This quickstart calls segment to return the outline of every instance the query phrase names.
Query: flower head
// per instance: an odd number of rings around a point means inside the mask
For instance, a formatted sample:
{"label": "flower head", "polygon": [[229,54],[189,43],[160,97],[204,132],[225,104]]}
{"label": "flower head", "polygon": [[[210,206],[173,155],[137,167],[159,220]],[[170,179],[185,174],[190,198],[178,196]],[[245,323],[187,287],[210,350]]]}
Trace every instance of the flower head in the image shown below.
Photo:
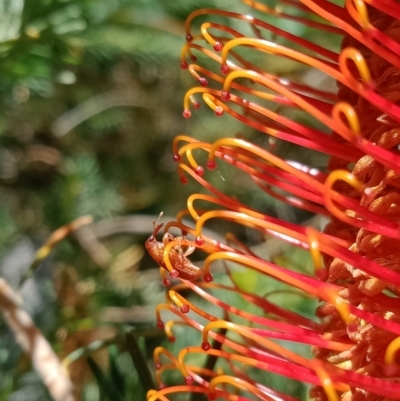
{"label": "flower head", "polygon": [[[204,393],[209,399],[248,400],[293,399],[288,395],[267,386],[259,379],[266,371],[311,384],[311,397],[317,400],[379,400],[400,399],[400,364],[396,355],[400,345],[400,155],[398,149],[400,141],[400,4],[390,0],[346,0],[343,8],[325,0],[283,0],[273,9],[258,1],[242,0],[258,15],[264,12],[265,18],[212,9],[200,10],[189,16],[186,25],[187,44],[183,47],[181,65],[200,83],[185,94],[183,115],[188,118],[199,105],[199,94],[217,116],[229,115],[271,137],[269,147],[261,147],[243,138],[225,138],[209,143],[186,136],[176,136],[173,147],[182,183],[191,176],[211,194],[192,194],[187,201],[187,209],[168,228],[174,226],[194,236],[194,241],[184,238],[170,240],[164,250],[164,266],[176,276],[171,255],[183,247],[196,247],[209,254],[204,263],[203,281],[185,281],[168,288],[166,303],[157,308],[157,317],[161,326],[161,311],[168,310],[179,319],[165,324],[167,335],[172,339],[172,327],[178,323],[201,333],[202,343],[183,348],[177,356],[160,347],[155,352],[157,375],[161,390],[148,393],[148,401],[167,400],[170,394],[182,392]],[[222,192],[212,184],[213,171],[222,162],[244,172],[265,193],[291,205],[331,218],[324,232],[290,223],[267,215]],[[242,225],[310,252],[315,268],[313,276],[292,270],[257,254],[232,236],[224,243],[205,236],[202,228],[211,219],[224,220]],[[263,294],[246,292],[227,262],[233,262],[249,272],[285,283],[303,294],[321,301],[315,312],[322,319],[317,322],[273,303]],[[274,151],[275,140],[284,140],[329,156],[328,168],[323,171],[279,158]],[[342,49],[339,54],[313,41],[296,36],[269,23],[269,14],[342,39]],[[305,74],[317,71],[338,81],[339,93],[274,73],[272,60],[298,65]],[[168,369],[180,369],[187,384],[162,389],[162,374]],[[289,344],[294,342],[314,347],[313,357],[307,358],[293,351]],[[225,280],[213,282],[212,270],[218,261],[225,271]],[[192,31],[192,20],[204,14],[211,21],[201,24],[200,35]],[[207,358],[203,366],[187,362],[189,354],[205,354]],[[234,293],[241,301],[241,308],[224,300],[221,293]],[[184,225],[181,220],[187,213],[193,218],[195,229]],[[198,164],[198,149],[207,154],[206,166]],[[204,299],[201,307],[191,300],[189,291]],[[203,53],[202,63],[196,63],[195,52]],[[312,119],[326,127],[317,130]],[[216,21],[222,16],[224,24]]]}

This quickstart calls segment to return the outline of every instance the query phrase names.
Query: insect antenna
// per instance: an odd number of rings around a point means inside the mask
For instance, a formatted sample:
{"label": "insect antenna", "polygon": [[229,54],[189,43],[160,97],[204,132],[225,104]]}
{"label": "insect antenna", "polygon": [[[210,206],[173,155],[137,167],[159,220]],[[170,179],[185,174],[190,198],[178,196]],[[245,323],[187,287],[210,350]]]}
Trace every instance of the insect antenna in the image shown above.
{"label": "insect antenna", "polygon": [[163,215],[163,211],[162,213],[161,211],[158,217],[157,221],[153,221],[153,232],[150,238],[154,238],[164,225],[164,223],[159,223],[160,220]]}

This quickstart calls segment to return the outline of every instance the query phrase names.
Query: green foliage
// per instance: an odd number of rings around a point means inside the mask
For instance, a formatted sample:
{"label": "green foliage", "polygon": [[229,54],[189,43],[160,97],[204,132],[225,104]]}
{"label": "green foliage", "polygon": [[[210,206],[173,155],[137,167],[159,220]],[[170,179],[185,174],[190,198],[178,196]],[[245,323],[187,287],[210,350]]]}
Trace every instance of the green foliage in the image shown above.
{"label": "green foliage", "polygon": [[109,400],[122,401],[123,397],[120,389],[114,385],[113,380],[107,375],[103,373],[101,369],[95,361],[90,357],[88,357],[87,360],[89,367],[97,381],[101,389],[108,398]]}
{"label": "green foliage", "polygon": [[82,155],[66,160],[64,172],[55,182],[48,200],[48,206],[46,210],[49,223],[60,226],[74,220],[80,216],[91,215],[97,218],[106,218],[111,216],[122,209],[122,199],[117,193],[115,184],[106,180],[101,176],[97,162],[91,155]]}
{"label": "green foliage", "polygon": [[13,236],[17,234],[17,228],[14,220],[11,215],[9,207],[4,206],[0,208],[0,225],[1,229],[0,234],[0,256],[5,250],[5,249],[11,240],[12,240]]}

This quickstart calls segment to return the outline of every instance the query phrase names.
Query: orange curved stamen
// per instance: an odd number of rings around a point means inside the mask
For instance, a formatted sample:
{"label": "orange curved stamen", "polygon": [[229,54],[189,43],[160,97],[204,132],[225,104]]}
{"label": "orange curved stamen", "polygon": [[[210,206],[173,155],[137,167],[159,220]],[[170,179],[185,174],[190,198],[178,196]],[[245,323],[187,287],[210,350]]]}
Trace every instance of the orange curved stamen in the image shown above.
{"label": "orange curved stamen", "polygon": [[326,284],[320,289],[299,278],[296,277],[283,270],[277,269],[274,264],[234,252],[224,251],[226,252],[217,252],[210,255],[204,260],[204,277],[210,277],[210,267],[211,263],[217,260],[229,260],[243,265],[249,268],[252,268],[261,272],[272,276],[279,280],[302,290],[322,299],[326,299],[328,295],[320,294],[327,288],[335,288],[335,286]]}
{"label": "orange curved stamen", "polygon": [[313,27],[328,32],[340,35],[343,35],[343,31],[339,28],[312,20],[299,17],[278,11],[278,7],[273,9],[264,4],[254,0],[241,0],[242,2],[255,9],[274,16],[277,17],[295,21],[310,27]]}
{"label": "orange curved stamen", "polygon": [[[189,310],[210,321],[218,320],[216,319],[218,318],[214,316],[200,308],[196,306],[192,303],[184,298],[183,296],[179,294],[174,291],[169,291],[169,295],[176,305],[181,309],[183,305],[185,305],[189,306]],[[173,296],[170,294],[174,292]]]}
{"label": "orange curved stamen", "polygon": [[[348,81],[352,83],[350,87],[354,88],[356,84],[357,85],[371,85],[373,82],[369,69],[364,57],[359,50],[351,47],[347,47],[340,52],[339,59],[339,65],[341,71]],[[348,67],[348,60],[352,60],[356,66],[362,80],[361,83],[355,79]]]}
{"label": "orange curved stamen", "polygon": [[179,135],[175,137],[174,138],[172,144],[173,153],[174,155],[178,154],[179,142],[183,142],[194,143],[201,142],[201,141],[185,135]]}
{"label": "orange curved stamen", "polygon": [[257,344],[271,350],[279,355],[283,356],[289,360],[298,364],[305,367],[310,367],[309,360],[308,360],[293,352],[259,335],[254,333],[249,330],[244,326],[240,326],[234,323],[222,320],[218,320],[213,322],[208,323],[204,328],[202,333],[203,343],[207,343],[208,339],[209,331],[225,328],[253,341]]}
{"label": "orange curved stamen", "polygon": [[212,94],[217,96],[221,96],[221,92],[222,91],[209,88],[199,87],[194,87],[187,91],[184,97],[184,103],[183,101],[184,110],[189,110],[190,108],[189,104],[190,102],[190,97],[195,94],[197,93],[201,93]]}
{"label": "orange curved stamen", "polygon": [[[219,284],[207,282],[188,283],[183,286],[178,285],[172,286],[175,291],[189,288],[209,302],[227,311],[250,321],[257,321],[261,324],[281,330],[285,330],[300,334],[310,334],[309,330],[317,330],[318,326],[314,322],[299,315],[281,308],[265,300],[266,296],[257,296],[240,289],[240,286],[233,280],[231,275],[229,275],[234,286],[226,286]],[[210,290],[226,291],[235,293],[241,296],[246,301],[255,305],[263,311],[263,313],[268,313],[279,317],[282,322],[289,322],[290,327],[283,323],[274,324],[270,319],[261,318],[262,321],[250,313],[233,308],[221,301],[206,291],[207,289]],[[327,348],[347,349],[347,345],[343,344],[330,342]],[[297,295],[312,298],[311,294],[303,293],[297,293]],[[300,329],[297,327],[304,327],[308,330]]]}
{"label": "orange curved stamen", "polygon": [[283,227],[283,226],[268,221],[262,220],[258,217],[252,216],[246,213],[224,210],[218,210],[216,211],[210,211],[203,214],[196,222],[196,237],[201,237],[202,228],[207,220],[215,218],[222,218],[240,223],[240,224],[260,230],[264,229],[278,232],[279,233],[295,239],[303,243],[305,238],[303,234],[296,233],[292,230]]}
{"label": "orange curved stamen", "polygon": [[323,191],[323,184],[318,181],[314,179],[308,174],[292,166],[273,154],[250,143],[240,139],[234,138],[225,138],[217,141],[213,144],[209,154],[209,161],[214,161],[214,155],[217,149],[222,146],[231,146],[245,149],[257,156],[276,166],[282,170],[288,173],[292,174],[308,184],[316,190],[316,191],[321,192]]}
{"label": "orange curved stamen", "polygon": [[328,289],[323,289],[325,299],[333,304],[334,304],[340,315],[343,321],[347,324],[349,323],[350,317],[350,310],[348,305],[338,293],[337,290],[334,290],[330,288],[326,288]]}
{"label": "orange curved stamen", "polygon": [[397,337],[389,343],[388,347],[386,349],[385,353],[384,360],[386,364],[391,365],[395,363],[396,361],[396,354],[400,349],[400,337]]}
{"label": "orange curved stamen", "polygon": [[265,40],[243,37],[245,38],[237,38],[232,40],[225,44],[221,54],[221,62],[223,65],[227,63],[228,55],[232,49],[238,46],[250,46],[270,54],[283,56],[319,69],[325,72],[333,77],[338,79],[341,78],[339,72],[336,68],[336,64],[327,61],[323,61],[310,56],[308,56],[299,52],[278,44]]}
{"label": "orange curved stamen", "polygon": [[[246,207],[239,205],[233,205],[229,204],[223,200],[208,195],[198,194],[193,194],[188,197],[187,204],[188,209],[191,215],[196,222],[201,218],[196,212],[193,204],[195,200],[201,200],[205,201],[231,209],[239,213],[244,213],[257,219],[264,219],[264,214],[260,213]],[[200,232],[196,230],[197,235]],[[219,211],[214,211],[217,213]]]}
{"label": "orange curved stamen", "polygon": [[372,26],[369,19],[368,12],[367,8],[365,4],[362,0],[346,0],[345,3],[346,8],[349,12],[349,13],[356,22],[364,29],[370,29]]}
{"label": "orange curved stamen", "polygon": [[[150,390],[147,394],[147,401],[158,401],[156,400],[164,401],[168,401],[170,400],[164,396],[169,394],[190,393],[201,393],[206,394],[210,391],[207,388],[198,386],[184,385],[178,386],[168,387],[158,391],[154,390]],[[236,401],[230,396],[227,399],[232,401]]]}
{"label": "orange curved stamen", "polygon": [[372,231],[382,233],[390,237],[400,239],[400,233],[397,227],[392,222],[385,220],[363,208],[357,206],[357,211],[360,216],[366,216],[366,219],[360,219],[348,216],[347,214],[336,207],[335,202],[340,201],[342,197],[339,193],[332,190],[332,188],[336,181],[340,180],[346,182],[359,192],[361,194],[363,194],[365,189],[362,183],[351,173],[346,170],[334,170],[328,177],[325,182],[325,189],[323,194],[326,207],[334,216],[350,225],[361,228],[365,227]]}
{"label": "orange curved stamen", "polygon": [[[281,104],[294,106],[294,103],[290,101],[283,97],[280,97],[276,95],[268,93],[245,86],[238,83],[232,82],[232,88],[236,89],[241,91],[261,98],[266,100],[270,100]],[[198,80],[201,78],[197,73],[198,70],[204,75],[205,75],[217,82],[222,84],[226,78],[218,75],[202,67],[195,64],[191,64],[188,68],[189,72]]]}
{"label": "orange curved stamen", "polygon": [[[207,352],[208,355],[212,355],[225,358],[225,359],[240,362],[248,366],[257,367],[260,362],[250,357],[237,354],[230,353],[223,351],[210,348]],[[187,347],[180,350],[177,358],[181,371],[184,377],[189,376],[189,374],[184,361],[186,355],[190,353],[199,353],[204,354],[205,352],[203,348],[197,347]]]}
{"label": "orange curved stamen", "polygon": [[[332,109],[332,117],[336,126],[340,128],[339,132],[344,138],[350,142],[354,142],[354,140],[360,137],[361,128],[359,120],[357,114],[355,110],[349,103],[345,102],[337,102]],[[341,118],[343,115],[348,122],[349,128],[345,126]]]}
{"label": "orange curved stamen", "polygon": [[[303,99],[302,96],[295,93],[269,78],[266,77],[254,71],[244,70],[234,71],[228,74],[224,82],[223,91],[228,92],[231,84],[233,80],[240,78],[247,78],[257,82],[271,89],[284,96],[290,100],[298,106],[312,115],[327,126],[333,129],[332,122],[330,116],[322,112],[308,102]],[[228,45],[224,48],[224,49],[228,48]]]}
{"label": "orange curved stamen", "polygon": [[155,390],[149,390],[146,396],[148,401],[153,401],[157,400],[162,401],[169,401],[168,398],[161,394],[157,394],[159,393]]}
{"label": "orange curved stamen", "polygon": [[360,193],[364,192],[364,187],[363,185],[353,174],[346,170],[335,170],[329,174],[326,181],[325,182],[329,180],[329,188],[332,187],[336,180],[341,180],[346,182],[350,185]]}
{"label": "orange curved stamen", "polygon": [[170,342],[175,342],[175,336],[172,331],[172,327],[175,326],[185,326],[189,328],[191,328],[191,325],[187,322],[181,321],[169,320],[165,323],[164,328],[164,330],[167,337]]}
{"label": "orange curved stamen", "polygon": [[191,143],[193,144],[188,144],[184,146],[179,149],[179,154],[180,156],[184,154],[185,154],[188,161],[191,167],[196,171],[198,167],[198,165],[192,153],[193,150],[201,149],[208,152],[211,147],[211,145],[206,143]]}
{"label": "orange curved stamen", "polygon": [[211,28],[218,29],[228,33],[235,37],[242,37],[243,35],[237,31],[227,26],[219,24],[207,22],[201,25],[200,30],[203,37],[211,46],[215,46],[218,44],[217,42],[212,35],[209,34],[208,29]]}
{"label": "orange curved stamen", "polygon": [[[320,2],[313,0],[301,0],[301,2],[314,12],[334,25],[342,29],[354,38],[361,43],[365,43],[366,46],[381,57],[397,67],[400,68],[400,59],[397,54],[390,51],[390,49],[386,49],[381,46],[373,40],[367,37],[364,33],[359,31],[348,22],[344,19],[340,18],[344,15],[342,14],[335,15],[328,8],[322,7]],[[341,7],[336,8],[341,10]],[[373,5],[376,2],[372,2]]]}
{"label": "orange curved stamen", "polygon": [[239,378],[226,375],[219,375],[211,380],[209,388],[210,392],[215,392],[217,385],[222,384],[229,384],[239,389],[247,391],[256,396],[260,399],[264,401],[275,401],[275,398],[269,396],[254,385],[250,384],[249,382]]}
{"label": "orange curved stamen", "polygon": [[[311,361],[312,363],[313,368],[317,375],[320,380],[322,386],[329,401],[339,401],[339,398],[335,389],[333,385],[332,380],[328,373],[324,367],[320,360],[315,359]],[[346,391],[350,390],[348,385],[345,391]]]}
{"label": "orange curved stamen", "polygon": [[350,185],[354,188],[362,195],[364,188],[361,182],[351,173],[346,170],[336,170],[329,174],[329,175],[325,182],[323,195],[326,207],[334,216],[350,225],[354,225],[356,219],[347,215],[341,210],[337,207],[332,199],[331,194],[332,188],[338,180],[344,181]]}
{"label": "orange curved stamen", "polygon": [[173,364],[178,365],[179,363],[177,358],[168,350],[163,347],[159,347],[161,346],[155,348],[153,355],[154,355],[154,360],[156,364],[157,365],[161,365],[160,359],[161,355],[163,355],[167,357]]}
{"label": "orange curved stamen", "polygon": [[321,280],[326,280],[328,271],[324,268],[322,261],[322,257],[319,244],[317,234],[316,236],[317,231],[311,227],[306,227],[306,233],[308,240],[310,251],[312,258],[316,274]]}

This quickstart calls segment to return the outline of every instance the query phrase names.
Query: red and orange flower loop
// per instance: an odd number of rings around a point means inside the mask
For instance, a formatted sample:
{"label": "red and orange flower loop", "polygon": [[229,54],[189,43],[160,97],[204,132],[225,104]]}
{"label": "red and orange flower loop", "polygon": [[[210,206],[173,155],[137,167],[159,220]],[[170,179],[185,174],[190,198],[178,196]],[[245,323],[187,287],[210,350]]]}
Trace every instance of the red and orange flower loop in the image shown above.
{"label": "red and orange flower loop", "polygon": [[[230,132],[222,132],[220,139],[209,142],[180,134],[173,142],[173,152],[181,181],[195,180],[207,193],[192,194],[187,201],[187,208],[164,228],[178,227],[184,236],[165,244],[163,278],[168,287],[166,303],[157,307],[157,321],[171,341],[182,331],[193,333],[177,356],[161,347],[155,350],[157,389],[147,393],[148,401],[173,400],[175,394],[190,393],[203,394],[211,400],[247,401],[251,399],[295,401],[293,395],[273,386],[266,377],[276,375],[310,385],[310,397],[318,401],[399,400],[400,291],[400,4],[393,0],[345,0],[342,7],[327,0],[281,0],[275,8],[260,1],[235,0],[230,11],[205,9],[191,13],[185,25],[187,42],[181,51],[181,67],[187,70],[199,85],[189,89],[183,101],[184,117],[189,118],[203,102],[220,118],[237,120],[273,139],[263,147],[244,137],[229,137]],[[247,189],[252,186],[266,196],[329,218],[324,232],[269,215],[266,207],[256,207],[249,198],[226,194],[218,177]],[[225,222],[251,230],[260,241],[286,243],[290,250],[301,249],[309,254],[315,269],[297,271],[271,251],[263,253],[228,233],[226,243],[203,234],[213,221],[218,228]],[[189,246],[205,253],[202,278],[193,282],[182,280],[177,284],[166,277],[165,271],[174,273],[177,253]],[[274,146],[283,141],[327,155],[327,166],[318,169],[296,160],[286,160]],[[317,320],[289,308],[283,298],[282,304],[272,303],[268,294],[286,294],[289,299],[293,291],[315,299]],[[338,94],[323,86],[307,83],[307,75],[337,80]],[[272,69],[274,59],[297,67],[299,75],[283,76]],[[319,32],[343,38],[341,51],[323,46]],[[180,370],[182,378],[178,386],[166,387],[161,378],[167,370]],[[311,32],[308,40],[281,28],[278,18]],[[313,348],[312,358],[294,351],[294,343]],[[165,310],[175,318],[164,324],[160,316]],[[207,21],[197,25],[199,16],[207,16]],[[194,355],[205,357],[200,365]],[[238,11],[248,6],[247,13]]]}

